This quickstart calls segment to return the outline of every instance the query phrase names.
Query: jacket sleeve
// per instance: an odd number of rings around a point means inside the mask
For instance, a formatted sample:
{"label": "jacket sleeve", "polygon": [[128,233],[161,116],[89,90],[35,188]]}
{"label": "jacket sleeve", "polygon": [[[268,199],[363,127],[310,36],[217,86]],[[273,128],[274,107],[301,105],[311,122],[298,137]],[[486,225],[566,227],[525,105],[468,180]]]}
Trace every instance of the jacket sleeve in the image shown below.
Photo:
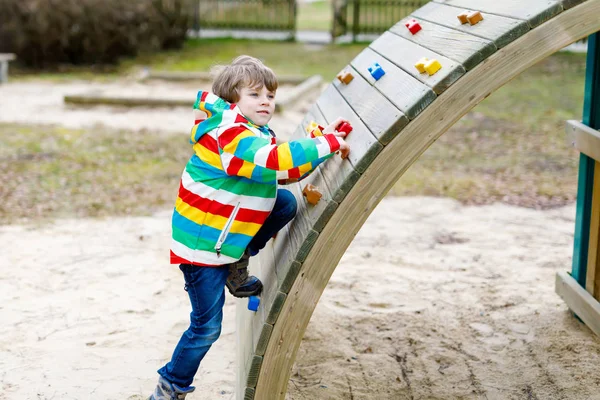
{"label": "jacket sleeve", "polygon": [[225,171],[230,175],[236,175],[262,182],[297,180],[304,178],[326,159],[339,149],[341,143],[334,134],[316,135],[312,138],[301,139],[277,145],[271,144],[269,139],[258,137],[242,123],[225,130],[219,134],[219,146],[222,151],[221,157]]}

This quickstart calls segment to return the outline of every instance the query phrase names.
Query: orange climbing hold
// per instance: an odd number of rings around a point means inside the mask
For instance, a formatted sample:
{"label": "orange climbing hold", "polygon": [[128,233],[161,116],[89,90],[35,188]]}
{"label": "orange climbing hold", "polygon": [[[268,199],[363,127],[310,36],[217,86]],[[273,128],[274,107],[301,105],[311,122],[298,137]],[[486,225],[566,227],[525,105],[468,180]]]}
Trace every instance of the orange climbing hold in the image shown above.
{"label": "orange climbing hold", "polygon": [[310,204],[315,205],[318,203],[322,196],[317,187],[311,184],[307,184],[304,188],[302,193],[303,193],[304,198],[305,196],[307,200]]}
{"label": "orange climbing hold", "polygon": [[337,75],[338,80],[344,84],[348,84],[352,81],[354,77],[353,76],[350,72],[344,71]]}
{"label": "orange climbing hold", "polygon": [[470,25],[474,25],[483,20],[483,17],[480,11],[463,11],[462,13],[457,16],[462,25],[467,23],[467,21]]}

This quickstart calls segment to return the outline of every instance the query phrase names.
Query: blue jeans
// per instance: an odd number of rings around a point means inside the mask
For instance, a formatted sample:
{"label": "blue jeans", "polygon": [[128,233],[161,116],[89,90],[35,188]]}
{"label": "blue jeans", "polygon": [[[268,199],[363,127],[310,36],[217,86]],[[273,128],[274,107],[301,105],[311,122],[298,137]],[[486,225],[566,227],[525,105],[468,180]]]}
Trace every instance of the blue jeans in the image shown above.
{"label": "blue jeans", "polygon": [[[180,269],[183,273],[185,281],[185,289],[188,293],[192,308],[189,328],[184,332],[175,349],[170,362],[158,370],[159,374],[168,381],[185,389],[190,386],[202,360],[212,345],[218,338],[220,334],[223,314],[222,310],[225,300],[225,283],[229,273],[228,265],[217,267],[201,267],[188,264],[181,264]],[[274,207],[268,218],[248,245],[248,251],[251,255],[255,255],[265,246],[269,239],[294,218],[297,208],[296,198],[288,191],[283,189],[279,189]]]}

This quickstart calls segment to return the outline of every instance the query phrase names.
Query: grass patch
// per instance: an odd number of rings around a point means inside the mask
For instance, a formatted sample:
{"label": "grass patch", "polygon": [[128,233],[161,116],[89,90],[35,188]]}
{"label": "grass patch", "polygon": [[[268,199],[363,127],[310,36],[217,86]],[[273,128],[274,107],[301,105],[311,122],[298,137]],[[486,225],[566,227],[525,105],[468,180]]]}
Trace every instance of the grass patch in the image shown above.
{"label": "grass patch", "polygon": [[147,57],[140,57],[129,62],[137,65],[142,64],[157,70],[182,71],[209,71],[212,65],[228,63],[237,56],[247,54],[259,58],[277,74],[284,75],[301,75],[308,76],[318,74],[327,79],[333,79],[342,68],[365,48],[365,44],[329,45],[312,45],[295,42],[278,42],[259,40],[203,39],[195,39],[187,41],[182,51],[165,52]]}
{"label": "grass patch", "polygon": [[75,130],[56,127],[0,124],[0,196],[0,223],[5,224],[24,219],[44,219],[60,217],[90,217],[114,215],[146,215],[174,204],[181,172],[192,151],[186,137],[147,132],[136,133],[110,130],[99,128],[84,130]]}
{"label": "grass patch", "polygon": [[239,55],[246,54],[259,58],[279,75],[299,75],[308,76],[319,74],[326,79],[333,79],[342,68],[365,48],[366,44],[314,45],[296,42],[284,42],[260,40],[243,40],[224,38],[217,39],[188,39],[182,49],[149,54],[142,54],[134,58],[123,59],[118,66],[90,67],[63,66],[56,72],[38,72],[11,66],[11,79],[20,80],[42,79],[53,81],[66,81],[75,79],[109,81],[129,74],[134,75],[144,66],[155,70],[178,71],[209,71],[212,66],[219,64],[226,64]]}
{"label": "grass patch", "polygon": [[564,53],[558,53],[532,67],[494,93],[463,118],[426,151],[392,189],[390,193],[396,195],[425,195],[451,197],[468,204],[486,204],[498,201],[527,207],[544,208],[561,205],[574,201],[576,197],[578,160],[579,156],[567,143],[564,129],[565,119],[581,119],[584,89],[585,55]]}

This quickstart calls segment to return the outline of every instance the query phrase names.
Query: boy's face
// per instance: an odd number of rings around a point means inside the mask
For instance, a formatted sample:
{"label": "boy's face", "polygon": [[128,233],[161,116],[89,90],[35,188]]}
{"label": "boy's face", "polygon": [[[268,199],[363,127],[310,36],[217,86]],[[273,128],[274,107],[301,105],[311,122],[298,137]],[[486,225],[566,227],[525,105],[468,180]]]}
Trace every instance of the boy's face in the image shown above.
{"label": "boy's face", "polygon": [[244,116],[249,119],[254,123],[260,126],[266,125],[271,119],[275,109],[275,93],[270,91],[264,86],[259,89],[246,87],[242,88],[240,94],[240,98],[237,104]]}

